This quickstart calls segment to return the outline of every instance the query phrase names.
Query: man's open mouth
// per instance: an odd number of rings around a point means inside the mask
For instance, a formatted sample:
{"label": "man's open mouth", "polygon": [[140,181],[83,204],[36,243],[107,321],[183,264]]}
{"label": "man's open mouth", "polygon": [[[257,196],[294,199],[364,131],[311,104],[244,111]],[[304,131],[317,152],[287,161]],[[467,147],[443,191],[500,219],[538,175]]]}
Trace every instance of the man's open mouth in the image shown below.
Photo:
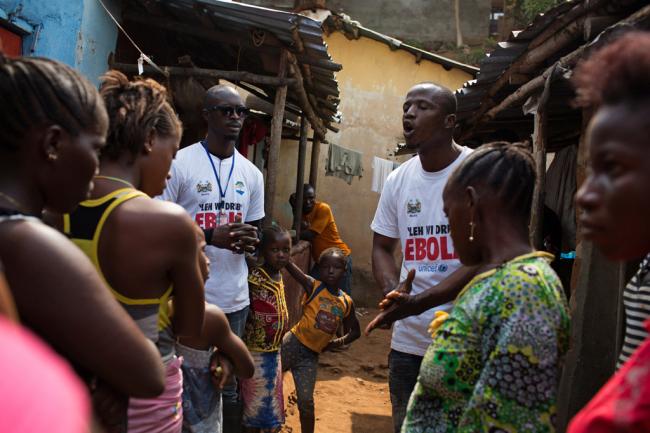
{"label": "man's open mouth", "polygon": [[403,132],[405,137],[408,136],[409,136],[413,133],[415,129],[412,123],[410,122],[403,122]]}

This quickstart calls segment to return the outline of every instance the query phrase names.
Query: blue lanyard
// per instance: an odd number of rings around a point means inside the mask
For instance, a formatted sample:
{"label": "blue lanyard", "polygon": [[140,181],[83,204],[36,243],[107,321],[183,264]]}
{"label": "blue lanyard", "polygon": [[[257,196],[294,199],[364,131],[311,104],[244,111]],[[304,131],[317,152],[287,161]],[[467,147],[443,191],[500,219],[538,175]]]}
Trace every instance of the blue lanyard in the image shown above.
{"label": "blue lanyard", "polygon": [[221,184],[220,179],[211,156],[207,148],[205,141],[201,141],[201,143],[204,148],[209,161],[213,170],[214,175],[219,189],[220,199],[220,206],[223,202],[231,179],[235,164],[235,152],[233,152],[232,159],[233,157],[232,163],[227,181],[223,190]]}

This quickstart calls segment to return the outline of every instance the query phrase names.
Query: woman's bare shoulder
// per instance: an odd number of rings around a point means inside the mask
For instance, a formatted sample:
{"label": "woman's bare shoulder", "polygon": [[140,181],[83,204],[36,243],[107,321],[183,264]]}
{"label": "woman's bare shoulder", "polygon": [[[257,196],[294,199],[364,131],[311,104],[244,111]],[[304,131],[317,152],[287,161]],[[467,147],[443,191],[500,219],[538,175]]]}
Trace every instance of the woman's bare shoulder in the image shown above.
{"label": "woman's bare shoulder", "polygon": [[[120,213],[122,218],[128,218],[128,226],[133,228],[134,235],[154,236],[159,238],[170,239],[175,242],[181,241],[184,239],[195,239],[195,223],[185,209],[174,203],[153,199],[146,197],[140,197],[128,201],[121,206]],[[165,235],[163,237],[159,237],[160,233]]]}

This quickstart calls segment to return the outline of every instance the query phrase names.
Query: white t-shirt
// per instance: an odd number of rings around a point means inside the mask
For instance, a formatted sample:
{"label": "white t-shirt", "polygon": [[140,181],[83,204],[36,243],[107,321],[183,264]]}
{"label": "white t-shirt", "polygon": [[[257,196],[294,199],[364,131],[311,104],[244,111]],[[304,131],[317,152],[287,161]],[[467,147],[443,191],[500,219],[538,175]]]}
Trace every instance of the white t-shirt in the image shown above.
{"label": "white t-shirt", "polygon": [[[235,150],[233,156],[222,160],[210,154],[225,195],[222,200],[218,183],[204,147],[199,142],[180,150],[172,164],[171,177],[164,192],[160,198],[177,203],[185,209],[203,229],[207,229],[235,221],[237,215],[241,216],[241,221],[248,222],[259,220],[264,217],[264,185],[262,173],[250,161]],[[206,302],[219,306],[225,313],[237,312],[249,305],[249,299],[247,279],[248,271],[244,255],[234,253],[228,250],[207,246],[206,253],[210,259],[210,276],[206,283],[205,290]]]}
{"label": "white t-shirt", "polygon": [[[439,283],[460,267],[460,261],[455,253],[449,231],[449,224],[443,210],[442,193],[448,177],[464,158],[471,154],[471,149],[463,147],[460,155],[451,165],[437,172],[425,172],[418,155],[412,158],[390,174],[386,181],[371,227],[375,233],[392,238],[400,238],[403,255],[400,280],[404,280],[411,269],[416,269],[416,274],[412,287],[412,294],[417,294]],[[396,322],[393,328],[391,348],[398,351],[420,356],[424,355],[432,340],[427,329],[437,310],[450,311],[452,304],[446,304]]]}

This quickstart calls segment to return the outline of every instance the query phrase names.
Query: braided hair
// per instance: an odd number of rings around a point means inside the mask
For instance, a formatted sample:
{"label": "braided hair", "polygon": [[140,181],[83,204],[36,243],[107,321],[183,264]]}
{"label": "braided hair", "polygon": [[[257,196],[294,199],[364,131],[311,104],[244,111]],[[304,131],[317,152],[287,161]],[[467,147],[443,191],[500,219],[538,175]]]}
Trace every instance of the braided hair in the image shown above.
{"label": "braided hair", "polygon": [[534,160],[526,145],[522,143],[494,142],[482,145],[469,155],[449,177],[446,188],[455,187],[465,188],[471,185],[477,188],[485,188],[501,200],[505,207],[513,214],[522,218],[527,222],[530,217],[536,173]]}
{"label": "braided hair", "polygon": [[106,111],[96,88],[83,76],[65,64],[50,59],[35,57],[27,57],[7,58],[0,52],[0,149],[14,151],[19,149],[27,133],[35,127],[47,127],[53,125],[58,125],[74,138],[82,132],[90,131],[103,133],[108,125]]}
{"label": "braided hair", "polygon": [[182,130],[181,122],[168,100],[166,88],[154,80],[137,77],[134,81],[129,81],[127,77],[119,71],[111,70],[101,77],[100,93],[104,100],[110,121],[106,145],[102,151],[102,158],[117,159],[126,151],[130,152],[133,157],[137,156],[142,150],[152,131],[163,137],[180,137]]}
{"label": "braided hair", "polygon": [[264,251],[265,247],[269,244],[273,242],[277,239],[282,235],[290,233],[286,229],[279,225],[274,223],[264,228],[261,233],[261,237],[259,247],[259,251]]}

